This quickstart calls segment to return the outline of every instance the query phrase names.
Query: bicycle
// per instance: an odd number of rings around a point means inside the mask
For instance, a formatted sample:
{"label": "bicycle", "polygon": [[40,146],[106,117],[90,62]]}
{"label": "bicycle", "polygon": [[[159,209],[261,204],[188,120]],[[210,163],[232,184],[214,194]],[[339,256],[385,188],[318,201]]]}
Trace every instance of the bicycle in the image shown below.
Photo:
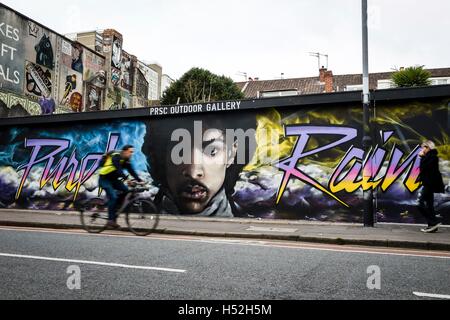
{"label": "bicycle", "polygon": [[[117,212],[117,217],[124,213],[125,215],[128,230],[137,236],[148,236],[156,229],[159,223],[159,212],[153,201],[146,199],[139,198],[140,194],[149,190],[149,188],[139,186],[138,183],[133,182],[129,184],[130,189],[126,195],[122,194],[123,199]],[[87,232],[95,234],[101,233],[107,229],[108,215],[107,201],[103,198],[93,198],[78,207],[82,226]]]}

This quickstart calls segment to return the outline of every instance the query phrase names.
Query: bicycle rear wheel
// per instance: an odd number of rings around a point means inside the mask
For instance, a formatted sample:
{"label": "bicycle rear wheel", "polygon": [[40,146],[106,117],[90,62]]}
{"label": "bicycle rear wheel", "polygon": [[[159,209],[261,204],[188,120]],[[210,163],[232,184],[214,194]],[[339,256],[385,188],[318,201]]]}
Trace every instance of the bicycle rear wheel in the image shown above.
{"label": "bicycle rear wheel", "polygon": [[87,232],[92,233],[100,233],[106,230],[108,219],[108,211],[107,204],[105,200],[100,198],[95,198],[86,202],[86,204],[80,209],[80,213],[81,223],[83,227]]}
{"label": "bicycle rear wheel", "polygon": [[147,236],[156,230],[159,223],[159,219],[160,217],[157,208],[152,201],[141,199],[137,199],[131,203],[128,207],[126,211],[126,221],[131,232],[138,236]]}

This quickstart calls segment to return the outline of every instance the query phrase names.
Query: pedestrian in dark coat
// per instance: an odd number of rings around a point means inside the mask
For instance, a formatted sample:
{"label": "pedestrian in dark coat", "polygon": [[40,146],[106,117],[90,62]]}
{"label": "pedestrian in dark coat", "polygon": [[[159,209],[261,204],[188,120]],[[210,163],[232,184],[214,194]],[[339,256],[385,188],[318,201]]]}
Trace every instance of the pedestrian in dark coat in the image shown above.
{"label": "pedestrian in dark coat", "polygon": [[434,193],[445,193],[445,187],[441,173],[439,169],[439,163],[438,152],[435,145],[432,141],[428,141],[422,144],[422,150],[419,155],[421,159],[420,166],[420,174],[419,179],[422,184],[422,188],[419,194],[418,203],[418,208],[421,213],[426,219],[428,224],[427,228],[420,230],[425,233],[433,233],[438,231],[438,227],[442,224],[437,219],[434,207]]}

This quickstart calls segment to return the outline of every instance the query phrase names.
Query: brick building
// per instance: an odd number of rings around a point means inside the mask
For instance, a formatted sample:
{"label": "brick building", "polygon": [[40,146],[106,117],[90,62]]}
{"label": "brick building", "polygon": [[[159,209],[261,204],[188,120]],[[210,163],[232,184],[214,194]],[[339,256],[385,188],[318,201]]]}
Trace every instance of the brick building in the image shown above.
{"label": "brick building", "polygon": [[123,50],[123,46],[124,40],[122,34],[113,29],[91,31],[76,33],[67,35],[72,39],[81,43],[87,47],[92,49],[105,55],[107,59],[108,73],[108,88],[105,100],[106,109],[121,109],[133,107],[146,107],[159,104],[161,97],[163,85],[163,67],[157,63],[150,63],[139,59]]}

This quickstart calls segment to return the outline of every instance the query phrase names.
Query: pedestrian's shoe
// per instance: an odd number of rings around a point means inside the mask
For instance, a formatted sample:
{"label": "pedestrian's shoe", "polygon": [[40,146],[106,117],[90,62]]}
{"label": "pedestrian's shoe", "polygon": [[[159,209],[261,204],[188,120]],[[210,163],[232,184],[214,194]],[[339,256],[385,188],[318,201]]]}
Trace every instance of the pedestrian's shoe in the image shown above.
{"label": "pedestrian's shoe", "polygon": [[113,221],[108,221],[107,225],[106,226],[107,229],[110,230],[120,229],[121,227],[120,225]]}
{"label": "pedestrian's shoe", "polygon": [[440,223],[436,224],[438,225],[428,227],[424,229],[421,230],[422,232],[427,233],[435,233],[437,232],[439,227],[442,224]]}

